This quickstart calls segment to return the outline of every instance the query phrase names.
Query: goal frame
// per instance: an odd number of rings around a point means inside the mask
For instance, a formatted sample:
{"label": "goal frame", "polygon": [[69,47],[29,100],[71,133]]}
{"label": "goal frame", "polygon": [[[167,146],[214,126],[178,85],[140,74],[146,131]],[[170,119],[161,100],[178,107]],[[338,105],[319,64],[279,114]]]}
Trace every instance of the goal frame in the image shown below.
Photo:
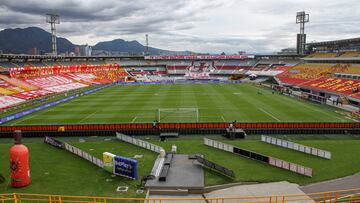
{"label": "goal frame", "polygon": [[197,122],[199,122],[199,109],[197,108],[158,108],[156,111],[156,118],[158,122],[161,122],[161,112],[175,112],[173,113],[180,112],[194,112],[195,120]]}

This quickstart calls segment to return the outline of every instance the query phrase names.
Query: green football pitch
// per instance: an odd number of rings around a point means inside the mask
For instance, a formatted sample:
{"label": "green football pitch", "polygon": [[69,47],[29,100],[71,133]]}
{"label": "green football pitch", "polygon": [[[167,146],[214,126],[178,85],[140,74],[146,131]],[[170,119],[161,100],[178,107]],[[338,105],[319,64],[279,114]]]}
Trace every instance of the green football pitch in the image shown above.
{"label": "green football pitch", "polygon": [[246,84],[165,84],[163,85],[116,85],[97,92],[41,111],[7,123],[4,125],[52,124],[108,123],[120,123],[125,122],[132,123],[151,122],[158,117],[158,109],[162,109],[169,108],[173,109],[180,108],[191,108],[196,109],[199,113],[198,118],[193,111],[161,111],[160,116],[161,122],[195,122],[197,119],[201,122],[227,122],[235,120],[242,122],[355,122],[343,112],[327,106],[313,103],[277,94],[273,94],[270,90],[257,86]]}
{"label": "green football pitch", "polygon": [[[116,140],[115,135],[110,137],[59,137],[58,139],[69,143],[101,159],[104,151],[127,157],[132,157],[138,154],[143,154],[143,158],[138,159],[139,180],[132,180],[119,176],[115,177],[104,170],[68,152],[43,143],[43,138],[24,138],[24,143],[30,149],[31,185],[23,188],[10,188],[9,183],[9,176],[10,172],[8,154],[9,149],[13,144],[13,139],[3,137],[0,141],[0,172],[6,179],[6,183],[0,183],[0,194],[7,193],[32,193],[74,195],[133,197],[142,197],[146,194],[136,194],[135,192],[140,186],[140,179],[150,173],[157,155],[153,152]],[[331,151],[333,159],[329,160],[261,142],[259,136],[249,136],[244,140],[228,140],[221,136],[206,136],[206,137],[228,143],[239,147],[299,164],[310,167],[314,170],[314,176],[311,178],[278,168],[256,161],[203,145],[203,136],[184,136],[174,139],[169,139],[165,142],[160,142],[156,136],[139,136],[138,138],[163,147],[166,151],[170,151],[172,145],[176,144],[178,153],[189,154],[197,153],[204,155],[206,159],[217,163],[234,171],[237,179],[232,180],[205,168],[205,185],[209,186],[237,182],[262,182],[287,181],[302,185],[351,175],[360,171],[360,161],[357,157],[360,152],[360,140],[358,136],[343,135],[339,136],[335,135],[302,135],[276,136],[278,137],[325,150]],[[117,186],[129,186],[129,191],[125,193],[116,192]]]}

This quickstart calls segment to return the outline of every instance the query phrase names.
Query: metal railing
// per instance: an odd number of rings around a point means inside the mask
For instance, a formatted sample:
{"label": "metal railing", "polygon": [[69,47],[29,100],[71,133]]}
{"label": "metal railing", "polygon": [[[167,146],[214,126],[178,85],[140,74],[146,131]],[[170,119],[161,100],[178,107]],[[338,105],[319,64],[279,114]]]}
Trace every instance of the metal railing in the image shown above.
{"label": "metal railing", "polygon": [[163,197],[149,198],[130,198],[108,197],[82,196],[55,195],[47,194],[28,194],[22,193],[0,194],[0,203],[8,203],[12,202],[17,203],[33,202],[64,203],[105,203],[120,202],[128,203],[132,202],[145,203],[164,203],[193,202],[197,202],[201,201],[211,203],[231,203],[235,202],[248,203],[285,203],[290,202],[315,203],[333,203],[337,202],[352,203],[360,202],[360,188],[353,189],[333,191],[304,194],[291,194],[281,195],[259,196],[222,197],[204,198],[167,198]]}

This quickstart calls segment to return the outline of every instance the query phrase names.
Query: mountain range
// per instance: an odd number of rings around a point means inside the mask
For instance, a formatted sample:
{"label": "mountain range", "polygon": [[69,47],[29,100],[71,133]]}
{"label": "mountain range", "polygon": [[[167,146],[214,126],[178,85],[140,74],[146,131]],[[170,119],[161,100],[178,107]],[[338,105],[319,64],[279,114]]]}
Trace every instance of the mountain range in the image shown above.
{"label": "mountain range", "polygon": [[[47,53],[51,53],[51,34],[43,29],[36,27],[30,27],[26,28],[5,29],[0,32],[0,49],[3,53],[26,54],[33,48],[36,47],[39,51],[42,50]],[[113,52],[113,53],[122,52],[139,53],[143,53],[146,48],[136,40],[130,41],[126,41],[122,39],[113,39],[115,40],[100,42],[91,48],[94,50]],[[58,53],[74,52],[75,47],[80,45],[74,44],[65,38],[57,37],[57,47]],[[155,55],[160,53],[165,54],[172,54],[176,52],[149,47],[149,54]],[[183,51],[185,52],[177,52],[175,53],[187,54],[191,52]]]}

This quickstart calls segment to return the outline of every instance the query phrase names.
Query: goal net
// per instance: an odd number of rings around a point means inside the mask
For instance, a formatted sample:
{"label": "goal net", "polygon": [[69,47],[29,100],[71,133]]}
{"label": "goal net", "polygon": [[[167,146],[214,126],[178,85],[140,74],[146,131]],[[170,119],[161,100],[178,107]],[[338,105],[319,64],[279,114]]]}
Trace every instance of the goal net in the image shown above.
{"label": "goal net", "polygon": [[156,114],[156,120],[159,122],[199,122],[199,112],[198,108],[158,108]]}

